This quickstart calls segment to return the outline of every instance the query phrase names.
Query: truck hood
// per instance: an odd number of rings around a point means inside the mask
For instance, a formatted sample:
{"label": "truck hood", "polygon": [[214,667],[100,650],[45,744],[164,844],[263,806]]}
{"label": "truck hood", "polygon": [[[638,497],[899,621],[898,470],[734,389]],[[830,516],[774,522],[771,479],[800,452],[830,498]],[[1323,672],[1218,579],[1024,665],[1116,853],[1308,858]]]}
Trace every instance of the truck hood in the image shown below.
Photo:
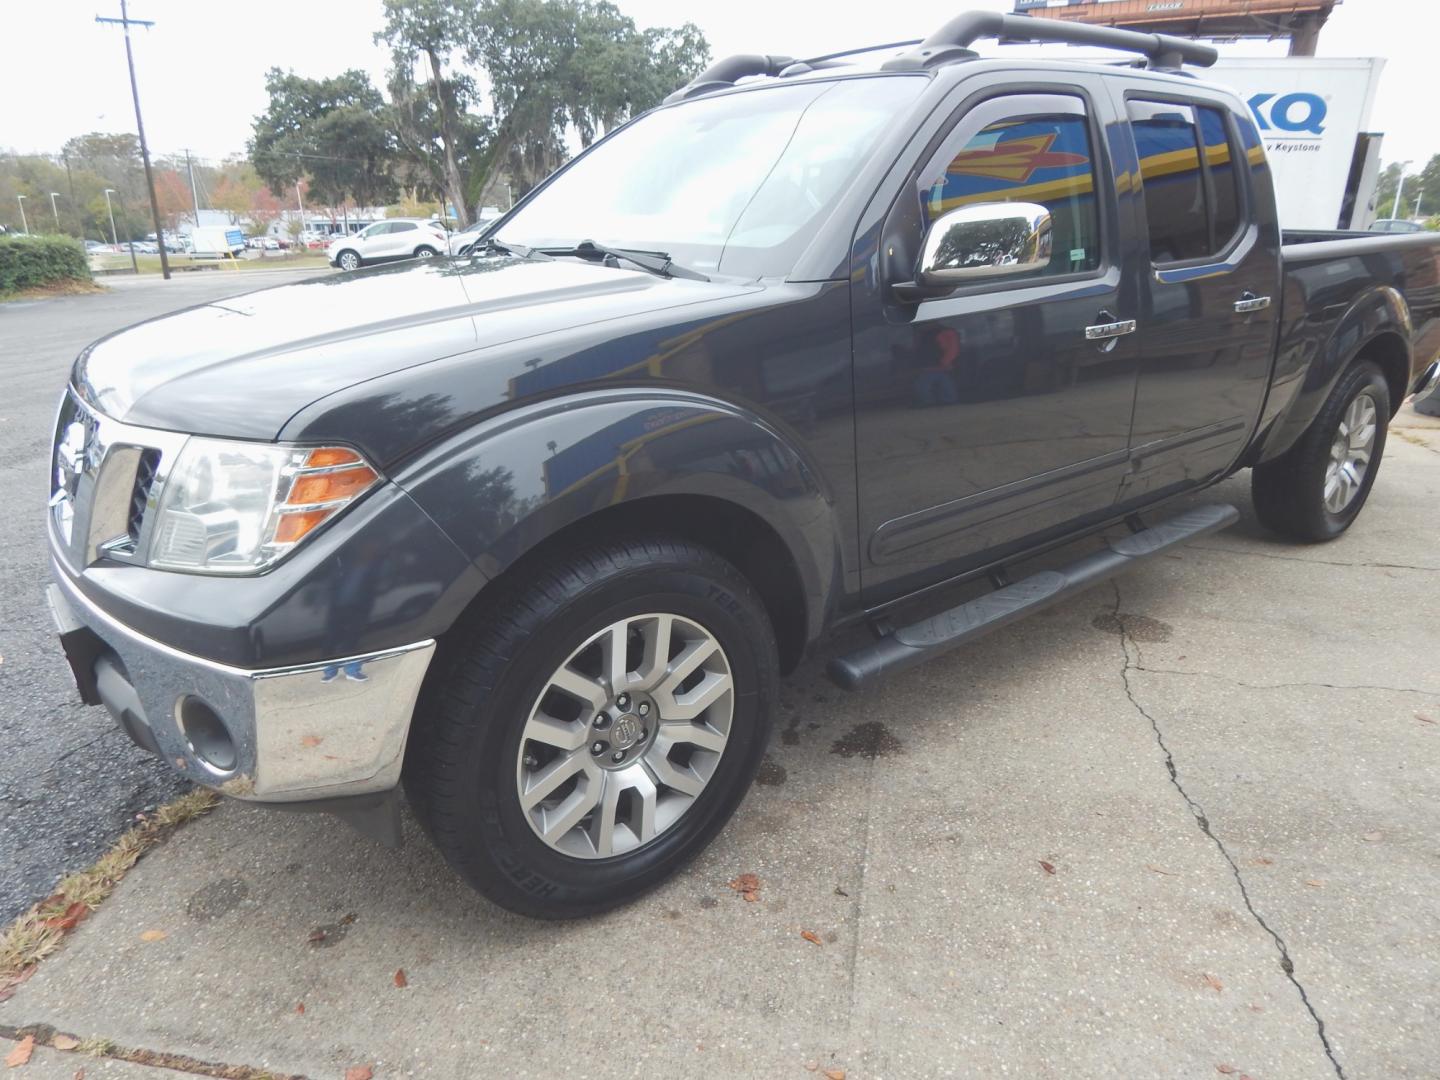
{"label": "truck hood", "polygon": [[332,274],[207,303],[144,322],[99,340],[81,353],[72,372],[75,388],[96,409],[125,423],[197,434],[272,440],[296,413],[327,395],[407,368],[533,336],[747,291],[746,285],[659,278],[639,271],[563,259],[549,261],[494,258],[410,262],[348,274]]}

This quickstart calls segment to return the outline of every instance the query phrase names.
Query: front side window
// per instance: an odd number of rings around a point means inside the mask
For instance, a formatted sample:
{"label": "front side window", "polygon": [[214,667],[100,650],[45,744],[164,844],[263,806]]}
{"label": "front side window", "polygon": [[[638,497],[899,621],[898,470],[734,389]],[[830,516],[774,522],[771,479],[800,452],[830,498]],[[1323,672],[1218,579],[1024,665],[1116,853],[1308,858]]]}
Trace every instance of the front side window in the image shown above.
{"label": "front side window", "polygon": [[913,76],[884,76],[773,86],[700,98],[648,113],[588,151],[517,210],[496,238],[539,248],[572,247],[583,239],[618,248],[668,252],[675,261],[698,270],[748,276],[783,275],[829,215],[884,133],[895,126],[926,84]]}
{"label": "front side window", "polygon": [[1045,266],[1014,277],[1045,276],[1091,271],[1100,265],[1101,254],[1099,214],[1096,201],[1095,156],[1083,99],[1066,95],[1008,95],[981,103],[967,113],[920,176],[918,194],[925,227],[946,211],[983,203],[1026,202],[1044,206],[1052,217],[1047,243],[1051,254]]}

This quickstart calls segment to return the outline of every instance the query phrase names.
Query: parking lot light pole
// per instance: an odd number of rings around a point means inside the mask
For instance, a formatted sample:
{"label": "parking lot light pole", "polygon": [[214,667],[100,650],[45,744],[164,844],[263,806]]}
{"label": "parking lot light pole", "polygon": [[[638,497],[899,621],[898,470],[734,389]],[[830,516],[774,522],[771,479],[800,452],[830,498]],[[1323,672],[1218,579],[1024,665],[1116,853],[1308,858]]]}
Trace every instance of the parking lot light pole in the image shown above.
{"label": "parking lot light pole", "polygon": [[52,210],[55,220],[57,233],[62,232],[56,200],[59,194],[51,191],[50,196],[52,204]]}
{"label": "parking lot light pole", "polygon": [[[118,248],[118,237],[110,198],[110,194],[119,194],[113,189],[105,189],[105,195],[112,231],[112,241]],[[138,265],[132,241],[127,245],[132,263],[132,272],[138,275]]]}
{"label": "parking lot light pole", "polygon": [[28,224],[24,210],[24,202],[27,196],[21,194],[17,195],[22,223],[22,228],[24,231],[25,235],[29,235]]}

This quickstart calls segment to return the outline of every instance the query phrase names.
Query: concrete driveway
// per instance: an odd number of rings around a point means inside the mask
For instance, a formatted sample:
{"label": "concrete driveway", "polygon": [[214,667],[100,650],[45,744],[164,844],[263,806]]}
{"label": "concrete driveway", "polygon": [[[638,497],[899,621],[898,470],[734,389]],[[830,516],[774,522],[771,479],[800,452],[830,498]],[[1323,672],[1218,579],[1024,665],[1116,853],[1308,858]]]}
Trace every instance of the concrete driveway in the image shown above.
{"label": "concrete driveway", "polygon": [[[758,784],[723,837],[682,876],[632,907],[588,922],[546,925],[507,915],[469,894],[412,828],[406,850],[392,854],[331,821],[226,804],[146,858],[96,914],[0,1010],[0,1031],[35,1026],[234,1067],[336,1079],[362,1065],[379,1077],[729,1076],[966,1077],[1435,1077],[1440,1070],[1440,599],[1440,425],[1405,409],[1367,511],[1342,541],[1316,548],[1281,545],[1254,524],[1244,475],[1205,495],[1241,506],[1243,523],[931,665],[850,697],[829,686],[813,663],[785,685],[776,738]],[[35,1075],[67,1076],[86,1059],[50,1052]],[[726,884],[743,872],[761,879],[753,903]]]}

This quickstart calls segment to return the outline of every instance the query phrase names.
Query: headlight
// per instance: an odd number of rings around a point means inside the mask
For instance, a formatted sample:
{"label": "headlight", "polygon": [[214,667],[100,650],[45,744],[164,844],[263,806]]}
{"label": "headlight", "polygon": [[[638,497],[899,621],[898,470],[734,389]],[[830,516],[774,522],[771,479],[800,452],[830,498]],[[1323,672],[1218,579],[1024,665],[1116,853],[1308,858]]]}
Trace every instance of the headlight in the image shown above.
{"label": "headlight", "polygon": [[376,483],[379,475],[355,451],[341,447],[301,448],[197,438],[189,438],[164,483],[153,529],[148,565],[166,569],[219,574],[253,573],[273,565],[305,536]]}

